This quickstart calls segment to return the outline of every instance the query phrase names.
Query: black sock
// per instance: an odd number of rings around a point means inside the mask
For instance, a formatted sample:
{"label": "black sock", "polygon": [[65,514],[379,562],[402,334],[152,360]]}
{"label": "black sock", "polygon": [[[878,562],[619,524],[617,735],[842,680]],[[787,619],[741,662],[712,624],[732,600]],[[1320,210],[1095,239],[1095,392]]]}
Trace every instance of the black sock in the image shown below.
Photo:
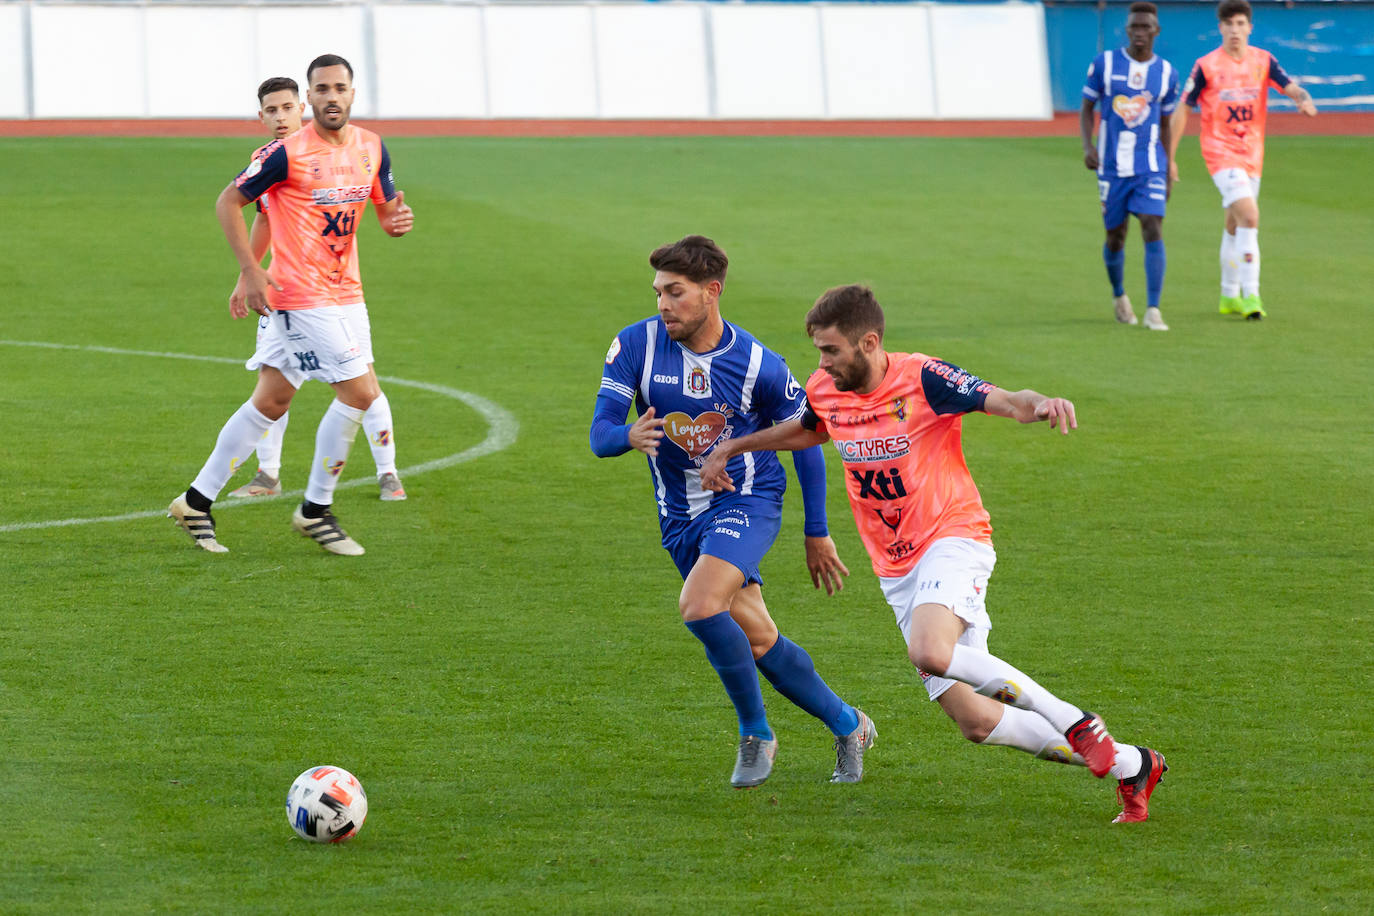
{"label": "black sock", "polygon": [[193,487],[191,487],[186,490],[185,497],[186,501],[191,508],[199,512],[209,512],[213,501],[202,494]]}
{"label": "black sock", "polygon": [[323,505],[304,500],[301,506],[302,515],[307,518],[316,519],[323,518],[331,506]]}

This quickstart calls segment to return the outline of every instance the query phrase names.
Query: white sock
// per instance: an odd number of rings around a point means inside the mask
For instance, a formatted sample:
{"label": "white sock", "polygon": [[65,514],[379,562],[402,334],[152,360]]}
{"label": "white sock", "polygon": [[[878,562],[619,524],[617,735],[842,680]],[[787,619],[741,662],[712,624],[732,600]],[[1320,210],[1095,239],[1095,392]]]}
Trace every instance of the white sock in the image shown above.
{"label": "white sock", "polygon": [[331,505],[333,493],[365,411],[350,407],[335,399],[328,408],[318,427],[315,454],[312,463],[305,495],[307,501],[326,506]]}
{"label": "white sock", "polygon": [[1007,705],[1030,710],[1045,718],[1062,735],[1085,714],[1079,708],[1057,698],[1027,675],[1001,659],[986,652],[956,643],[945,676],[969,684],[977,693],[994,698]]}
{"label": "white sock", "polygon": [[1018,749],[1042,759],[1080,766],[1086,766],[1084,759],[1073,752],[1066,738],[1037,713],[1004,705],[1002,718],[982,744],[1008,746]]}
{"label": "white sock", "polygon": [[279,479],[280,475],[282,446],[284,436],[289,420],[289,410],[270,425],[259,441],[256,447],[259,469],[274,478]]}
{"label": "white sock", "polygon": [[1236,246],[1237,239],[1235,234],[1224,231],[1220,251],[1221,281],[1221,296],[1234,298],[1240,296],[1240,269]]}
{"label": "white sock", "polygon": [[1114,779],[1128,779],[1139,775],[1143,763],[1143,759],[1139,748],[1133,745],[1116,742],[1115,747],[1115,755],[1114,762],[1109,772]]}
{"label": "white sock", "polygon": [[387,397],[383,391],[372,403],[362,418],[362,425],[368,440],[376,466],[377,476],[389,473],[396,473],[396,451],[391,410]]}
{"label": "white sock", "polygon": [[1239,280],[1242,295],[1259,295],[1260,253],[1258,242],[1258,228],[1237,228],[1235,235],[1236,256]]}
{"label": "white sock", "polygon": [[262,414],[248,400],[229,419],[222,428],[212,452],[191,486],[207,498],[213,501],[233,474],[252,453],[258,442],[272,421]]}

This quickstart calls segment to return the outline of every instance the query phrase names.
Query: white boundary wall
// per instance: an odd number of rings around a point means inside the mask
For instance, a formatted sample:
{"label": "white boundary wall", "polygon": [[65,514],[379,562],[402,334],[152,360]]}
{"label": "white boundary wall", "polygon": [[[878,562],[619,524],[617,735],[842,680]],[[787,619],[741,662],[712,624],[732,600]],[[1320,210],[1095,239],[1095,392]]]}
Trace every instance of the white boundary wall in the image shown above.
{"label": "white boundary wall", "polygon": [[832,4],[381,2],[343,0],[307,5],[184,5],[136,0],[108,3],[0,1],[0,118],[252,117],[256,85],[268,75],[289,75],[304,83],[303,67],[319,52],[343,54],[355,67],[356,116],[402,118],[927,119],[1043,119],[1052,116],[1043,9],[1038,2],[979,5],[926,3]]}

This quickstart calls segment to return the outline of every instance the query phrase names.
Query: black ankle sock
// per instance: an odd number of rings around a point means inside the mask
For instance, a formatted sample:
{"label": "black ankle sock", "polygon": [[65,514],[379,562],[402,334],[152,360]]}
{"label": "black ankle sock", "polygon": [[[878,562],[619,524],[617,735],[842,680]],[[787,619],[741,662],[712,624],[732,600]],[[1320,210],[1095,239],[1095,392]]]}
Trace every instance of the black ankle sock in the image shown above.
{"label": "black ankle sock", "polygon": [[186,501],[191,508],[199,512],[206,512],[210,511],[213,501],[202,494],[193,487],[191,487],[186,490],[185,497]]}
{"label": "black ankle sock", "polygon": [[329,505],[322,505],[306,500],[302,502],[301,509],[303,517],[314,519],[323,518],[330,508]]}

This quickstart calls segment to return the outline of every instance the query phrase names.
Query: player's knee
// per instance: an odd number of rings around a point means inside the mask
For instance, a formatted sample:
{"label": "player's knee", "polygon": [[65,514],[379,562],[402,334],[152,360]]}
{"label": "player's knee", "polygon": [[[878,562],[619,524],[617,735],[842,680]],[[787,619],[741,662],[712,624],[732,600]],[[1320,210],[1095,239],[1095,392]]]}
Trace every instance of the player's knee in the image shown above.
{"label": "player's knee", "polygon": [[919,634],[914,636],[908,646],[908,657],[912,664],[928,674],[944,675],[950,662],[952,652],[950,648],[935,640],[924,638]]}
{"label": "player's knee", "polygon": [[980,710],[966,712],[955,720],[963,737],[971,742],[980,744],[986,741],[998,723],[999,718],[990,716]]}

